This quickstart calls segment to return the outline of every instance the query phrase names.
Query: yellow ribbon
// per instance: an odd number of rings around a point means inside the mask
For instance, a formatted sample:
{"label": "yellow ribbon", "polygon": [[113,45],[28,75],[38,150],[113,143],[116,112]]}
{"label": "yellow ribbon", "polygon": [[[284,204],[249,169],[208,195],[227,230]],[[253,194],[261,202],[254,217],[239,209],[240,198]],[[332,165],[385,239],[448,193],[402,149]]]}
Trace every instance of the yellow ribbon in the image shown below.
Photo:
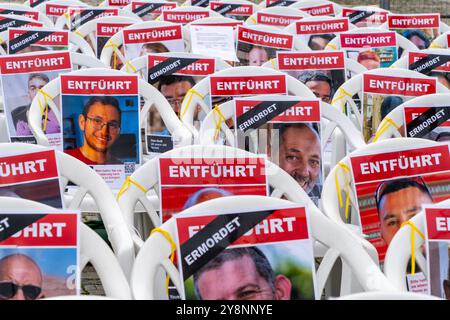
{"label": "yellow ribbon", "polygon": [[[345,164],[341,162],[340,161],[337,165],[344,171],[345,180],[344,184],[346,185],[346,189],[345,210],[345,218],[348,222],[349,217],[350,191],[350,177],[349,179],[350,172],[350,168]],[[335,174],[335,184],[340,208],[342,208],[344,204],[343,204],[340,185],[338,177],[338,172],[336,169]]]}
{"label": "yellow ribbon", "polygon": [[130,188],[131,184],[135,185],[137,187],[144,193],[148,192],[147,191],[143,186],[136,182],[137,181],[132,180],[130,176],[128,176],[121,187],[117,195],[116,201],[117,200],[119,200],[122,195]]}
{"label": "yellow ribbon", "polygon": [[[335,98],[332,100],[331,104],[333,105],[338,101],[344,99],[347,95],[350,99],[351,98],[354,96],[341,87],[338,88],[339,95]],[[343,101],[342,100],[341,105],[342,109],[345,109],[344,108],[345,102]]]}
{"label": "yellow ribbon", "polygon": [[38,97],[38,102],[41,113],[44,117],[44,122],[42,128],[45,133],[47,125],[48,118],[48,114],[49,110],[48,106],[47,97],[51,100],[53,100],[53,97],[52,97],[46,92],[45,92],[42,88],[37,91],[42,94],[44,98],[44,106],[43,106],[41,101]]}
{"label": "yellow ribbon", "polygon": [[276,69],[277,69],[275,62],[275,59],[270,59],[270,61],[272,65],[273,68]]}
{"label": "yellow ribbon", "polygon": [[[220,109],[219,105],[216,104],[213,110],[213,114],[215,123],[216,125],[215,130],[214,141],[217,141],[221,126],[222,122],[226,120],[226,119]],[[217,113],[218,117],[217,119],[216,115]]]}
{"label": "yellow ribbon", "polygon": [[334,45],[330,43],[329,43],[325,46],[328,47],[329,47],[335,50],[337,50],[337,47]]}
{"label": "yellow ribbon", "polygon": [[411,275],[414,275],[415,273],[415,233],[417,232],[422,239],[426,239],[425,238],[423,234],[415,225],[412,221],[409,220],[402,223],[401,226],[402,227],[405,225],[409,225],[411,228]]}
{"label": "yellow ribbon", "polygon": [[135,74],[137,71],[137,69],[133,66],[129,60],[128,61],[127,60],[125,64],[126,68],[126,72],[130,73],[129,69],[131,69]]}
{"label": "yellow ribbon", "polygon": [[400,128],[391,118],[385,117],[379,129],[376,133],[372,141],[373,142],[377,141],[377,140],[390,126],[394,126],[399,132],[400,130]]}
{"label": "yellow ribbon", "polygon": [[257,24],[257,20],[253,17],[255,16],[250,16],[249,19],[251,21],[256,24]]}
{"label": "yellow ribbon", "polygon": [[114,43],[109,40],[107,44],[103,47],[107,48],[108,47],[112,47],[113,49],[113,69],[116,69],[117,65],[117,55],[116,50],[120,49],[118,45]]}
{"label": "yellow ribbon", "polygon": [[73,33],[83,38],[84,38],[84,35],[80,32],[77,30],[76,29]]}
{"label": "yellow ribbon", "polygon": [[437,42],[432,42],[429,47],[430,48],[443,48],[443,47],[436,43]]}
{"label": "yellow ribbon", "polygon": [[189,95],[188,98],[188,100],[183,111],[181,113],[181,117],[179,118],[183,118],[185,114],[189,108],[190,105],[192,101],[194,95],[196,95],[202,99],[203,101],[204,97],[200,93],[193,88],[192,88],[188,90],[187,95]]}
{"label": "yellow ribbon", "polygon": [[[152,230],[150,234],[151,235],[156,232],[160,233],[170,244],[171,246],[171,252],[170,259],[172,263],[174,263],[174,259],[176,248],[176,244],[172,238],[170,234],[170,233],[163,229],[157,227]],[[169,280],[170,278],[168,274],[166,277],[166,288],[167,296],[169,293]]]}

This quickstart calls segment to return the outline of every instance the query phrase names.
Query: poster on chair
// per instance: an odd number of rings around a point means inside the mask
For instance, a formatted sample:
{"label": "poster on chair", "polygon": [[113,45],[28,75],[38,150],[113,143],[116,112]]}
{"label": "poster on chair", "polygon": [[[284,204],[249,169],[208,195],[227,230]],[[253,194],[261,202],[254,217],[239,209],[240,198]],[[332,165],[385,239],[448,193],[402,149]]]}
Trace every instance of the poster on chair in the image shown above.
{"label": "poster on chair", "polygon": [[[181,105],[187,93],[194,87],[196,83],[205,77],[215,72],[216,68],[216,60],[213,58],[201,57],[194,55],[190,56],[186,55],[179,55],[175,53],[169,56],[165,56],[158,54],[148,54],[146,74],[147,82],[156,87],[166,99],[178,117],[181,115]],[[164,123],[162,118],[155,106],[151,106],[148,117],[145,137],[147,153],[152,157],[173,149],[173,142],[169,131]],[[193,125],[198,131],[200,128],[200,122],[206,115],[200,105],[196,105],[194,114]]]}
{"label": "poster on chair", "polygon": [[100,17],[119,16],[119,8],[101,8],[93,7],[81,8],[73,7],[75,8],[70,7],[68,10],[70,30],[75,31],[83,25],[92,20],[102,18]]}
{"label": "poster on chair", "polygon": [[1,226],[0,233],[0,300],[33,300],[61,296],[71,296],[80,294],[80,263],[80,239],[79,235],[80,221],[80,213],[76,211],[53,210],[48,212],[41,209],[11,210],[0,209],[0,222]]}
{"label": "poster on chair", "polygon": [[270,97],[258,100],[254,98],[238,98],[234,99],[235,114],[234,118],[235,128],[235,146],[241,149],[255,153],[268,155],[269,159],[294,178],[299,185],[310,197],[317,206],[320,200],[324,175],[323,168],[323,155],[320,122],[321,118],[320,103],[319,99],[308,99],[292,96],[274,96]]}
{"label": "poster on chair", "polygon": [[62,186],[60,185],[58,164],[55,151],[50,149],[45,149],[38,151],[6,152],[2,152],[2,157],[0,157],[0,197],[9,197],[20,198],[37,202],[56,208],[64,208],[64,204],[62,196]]}
{"label": "poster on chair", "polygon": [[229,18],[240,21],[244,21],[254,13],[254,5],[250,3],[239,3],[232,0],[228,0],[226,1],[210,1],[209,6],[210,4],[210,9],[219,13],[223,16]]}
{"label": "poster on chair", "polygon": [[259,66],[276,57],[276,51],[289,51],[294,49],[294,35],[280,32],[270,32],[266,30],[259,30],[258,27],[240,26],[238,28],[237,48],[236,50],[239,61],[238,66]]}
{"label": "poster on chair", "polygon": [[36,140],[30,127],[28,115],[32,101],[36,100],[42,115],[40,124],[42,131],[46,136],[50,146],[61,148],[61,131],[60,120],[57,116],[58,112],[58,101],[54,101],[52,96],[43,89],[50,81],[56,79],[60,75],[71,71],[72,67],[71,56],[67,50],[60,52],[39,52],[0,56],[0,72],[6,122],[10,141],[36,144]]}
{"label": "poster on chair", "polygon": [[425,209],[425,228],[426,252],[428,275],[428,294],[444,299],[450,300],[450,208],[448,207],[427,206]]}
{"label": "poster on chair", "polygon": [[131,6],[132,12],[138,15],[144,21],[149,21],[154,20],[160,16],[164,10],[170,10],[174,9],[178,7],[178,2],[172,2],[160,0],[153,0],[151,1],[131,1]]}
{"label": "poster on chair", "polygon": [[305,207],[293,204],[282,206],[267,206],[255,205],[252,210],[235,208],[231,209],[213,210],[177,215],[175,219],[177,238],[178,267],[184,297],[188,300],[313,300],[318,298],[313,249],[313,240],[311,236],[308,213]]}
{"label": "poster on chair", "polygon": [[351,31],[339,34],[340,46],[346,53],[346,57],[355,60],[369,70],[380,68],[385,68],[391,66],[398,58],[398,47],[396,35],[395,31],[385,31],[365,33],[359,33],[356,31]]}
{"label": "poster on chair", "polygon": [[191,157],[187,158],[172,157],[168,158],[163,155],[158,159],[160,180],[160,203],[161,221],[164,222],[174,215],[190,207],[202,202],[212,199],[226,196],[239,195],[261,195],[265,196],[269,194],[268,183],[268,179],[266,173],[266,157],[262,156],[246,157],[200,158]]}
{"label": "poster on chair", "polygon": [[425,53],[418,51],[408,51],[407,55],[408,57],[408,69],[419,72],[423,74],[437,78],[439,82],[443,85],[448,89],[450,89],[450,53],[444,54]]}
{"label": "poster on chair", "polygon": [[308,21],[304,21],[302,20],[296,21],[295,26],[296,33],[299,39],[308,45],[309,49],[316,51],[325,49],[327,44],[338,34],[350,30],[350,24],[348,18],[332,18],[332,19]]}
{"label": "poster on chair", "polygon": [[141,162],[141,138],[139,109],[140,111],[140,97],[138,87],[138,75],[121,76],[115,75],[85,75],[75,74],[60,76],[61,94],[61,109],[63,128],[63,151],[93,168],[107,183],[112,189],[119,189],[126,177],[132,174]]}
{"label": "poster on chair", "polygon": [[[126,27],[132,24],[128,22],[100,22],[100,21],[96,23],[96,32],[95,36],[96,40],[96,48],[95,46],[97,58],[100,59],[102,51],[109,39],[115,34],[119,32]],[[116,68],[118,69],[123,65],[122,62],[118,62],[116,57]],[[115,62],[111,58],[111,67],[114,67],[113,63]],[[123,46],[119,46],[119,50],[123,50]]]}
{"label": "poster on chair", "polygon": [[8,50],[8,54],[14,54],[38,51],[44,51],[69,50],[69,32],[66,30],[60,30],[45,28],[29,28],[25,29],[19,28],[8,28],[8,39],[9,39],[7,48]]}
{"label": "poster on chair", "polygon": [[[385,253],[393,237],[405,222],[420,212],[425,205],[440,202],[450,198],[450,158],[449,147],[446,143],[435,146],[419,147],[414,145],[369,152],[350,157],[351,168],[344,169],[352,172],[345,171],[343,175],[350,174],[356,190],[356,209],[358,213],[357,219],[362,232],[375,247],[379,253],[380,261],[384,260]],[[347,216],[346,221],[355,220]]]}
{"label": "poster on chair", "polygon": [[402,132],[402,136],[426,139],[439,142],[450,143],[450,106],[443,105],[441,106],[434,106],[430,107],[426,106],[404,106],[403,111],[405,127],[404,125],[404,132]]}
{"label": "poster on chair", "polygon": [[362,97],[362,129],[364,140],[368,142],[376,141],[377,138],[376,133],[382,120],[392,111],[397,107],[412,98],[424,95],[433,94],[437,92],[437,79],[430,77],[405,77],[389,75],[385,75],[380,72],[379,74],[370,74],[366,73],[362,75]]}
{"label": "poster on chair", "polygon": [[378,27],[385,23],[387,20],[388,11],[381,11],[365,10],[349,8],[343,8],[342,13],[342,17],[348,17],[350,22],[359,28],[362,27]]}

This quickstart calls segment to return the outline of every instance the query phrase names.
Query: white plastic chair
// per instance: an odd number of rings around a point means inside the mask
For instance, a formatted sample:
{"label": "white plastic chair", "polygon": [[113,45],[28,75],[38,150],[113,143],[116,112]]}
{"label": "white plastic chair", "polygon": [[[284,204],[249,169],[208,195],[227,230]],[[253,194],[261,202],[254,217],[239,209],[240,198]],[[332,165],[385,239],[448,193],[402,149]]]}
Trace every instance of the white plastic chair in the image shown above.
{"label": "white plastic chair", "polygon": [[[80,161],[72,157],[61,152],[56,152],[62,188],[63,191],[70,181],[79,187],[75,195],[71,197],[70,202],[64,199],[66,208],[71,209],[77,209],[88,193],[95,202],[98,208],[114,252],[125,274],[129,276],[134,259],[134,250],[130,232],[125,223],[119,207],[112,193],[109,188],[99,175],[96,174],[91,168]],[[2,143],[0,146],[1,153],[6,154],[44,150],[47,149],[40,146],[20,143]]]}
{"label": "white plastic chair", "polygon": [[370,11],[383,15],[379,18],[380,22],[376,21],[370,22],[369,27],[378,27],[387,20],[387,14],[391,13],[390,12],[389,10],[384,9],[377,6],[371,6],[369,5],[367,6],[344,7],[343,6],[341,14],[338,16],[349,16],[354,10],[359,11]]}
{"label": "white plastic chair", "polygon": [[[342,6],[334,2],[325,0],[306,0],[300,1],[294,3],[289,6],[291,8],[295,8],[307,13],[312,16],[324,16],[325,14],[315,13],[321,8],[329,10],[332,10],[333,13],[327,14],[325,15],[331,15],[336,16],[342,13]],[[310,11],[314,9],[316,11]]]}
{"label": "white plastic chair", "polygon": [[431,49],[415,50],[409,51],[399,59],[390,66],[392,68],[396,68],[409,69],[410,60],[409,57],[411,53],[433,54],[435,54],[450,55],[450,50],[441,48],[433,48]]}
{"label": "white plastic chair", "polygon": [[[27,5],[23,4],[9,2],[7,3],[0,3],[0,9],[13,10],[17,10],[18,12],[14,14],[16,14],[21,16],[23,15],[19,12],[21,11],[26,12],[38,12],[37,10]],[[38,17],[37,21],[41,22],[44,26],[50,27],[54,25],[53,24],[51,20],[44,14],[43,13],[39,13],[39,17]]]}
{"label": "white plastic chair", "polygon": [[[306,206],[309,211],[311,236],[328,249],[317,271],[317,291],[322,292],[324,285],[334,261],[340,256],[345,263],[349,266],[354,276],[365,291],[383,290],[388,292],[396,291],[383,275],[378,267],[371,258],[355,240],[351,233],[344,228],[328,220],[314,205],[307,202]],[[165,271],[169,274],[172,281],[181,293],[182,284],[178,271],[168,258],[172,252],[169,242],[160,233],[155,233],[147,239],[137,256],[133,269],[131,283],[134,299],[167,299],[165,287]],[[267,197],[257,196],[235,196],[210,200],[192,207],[182,212],[189,213],[222,210],[250,210],[255,208],[255,202],[260,207],[271,206],[269,207],[280,206],[293,203],[289,201]],[[175,225],[173,217],[160,227],[169,233],[175,240]],[[346,279],[342,279],[342,286],[345,286]],[[280,179],[285,174],[279,174]]]}
{"label": "white plastic chair", "polygon": [[[92,264],[100,279],[106,295],[106,297],[98,297],[100,299],[131,299],[131,291],[126,277],[114,254],[101,237],[83,223],[80,223],[80,272],[84,269],[89,262]],[[25,209],[49,212],[55,211],[55,209],[40,203],[28,200],[17,198],[0,197],[0,204],[3,211]],[[75,300],[82,299],[91,299],[96,297],[83,297],[73,296]],[[65,297],[53,297],[48,299],[65,299]]]}
{"label": "white plastic chair", "polygon": [[450,92],[447,93],[441,93],[429,95],[420,96],[405,102],[398,106],[387,115],[381,122],[378,128],[376,133],[377,141],[393,138],[391,137],[403,137],[405,132],[401,132],[396,128],[405,128],[404,107],[433,107],[446,106],[450,100]]}
{"label": "white plastic chair", "polygon": [[[121,60],[124,65],[126,64],[127,60],[118,48],[123,45],[124,40],[123,37],[123,30],[140,29],[154,28],[168,26],[172,26],[177,25],[169,22],[155,21],[146,21],[133,24],[123,29],[110,38],[107,43],[112,44],[109,46],[105,45],[100,55],[100,59],[105,65],[110,66],[114,53]],[[188,40],[188,33],[186,29],[182,26],[182,36],[184,41],[185,51],[188,52],[190,47]]]}
{"label": "white plastic chair", "polygon": [[[373,69],[357,75],[347,81],[338,89],[333,98],[332,105],[341,110],[343,110],[343,106],[348,105],[350,110],[355,116],[355,122],[358,128],[362,128],[362,115],[352,97],[357,93],[359,98],[362,102],[363,75],[367,74],[370,75],[378,75],[385,76],[422,78],[425,79],[430,77],[414,71],[396,68],[380,68],[378,69]],[[438,82],[435,90],[439,93],[449,92],[447,88]]]}
{"label": "white plastic chair", "polygon": [[442,49],[449,48],[450,31],[447,32],[439,36],[431,43],[429,48],[431,49],[436,48],[440,48]]}
{"label": "white plastic chair", "polygon": [[[411,260],[411,226],[408,225],[400,228],[393,238],[386,254],[384,265],[384,272],[387,278],[391,281],[393,285],[401,291],[408,291],[406,281],[408,266]],[[428,277],[428,270],[426,260],[420,249],[425,242],[426,241],[419,236],[415,236],[414,239],[415,254],[416,262],[424,274]],[[425,216],[424,211],[422,211],[412,218],[410,220],[419,231],[425,234]],[[450,200],[446,200],[434,205],[436,207],[448,208],[450,204]]]}
{"label": "white plastic chair", "polygon": [[71,6],[78,7],[87,7],[89,6],[85,3],[81,1],[75,0],[52,0],[48,1],[45,1],[34,7],[34,9],[39,11],[46,15],[49,19],[55,23],[59,16],[54,15],[50,15],[47,11],[47,6],[52,6],[52,5],[60,7],[62,7],[62,6],[67,8]]}
{"label": "white plastic chair", "polygon": [[[132,19],[136,21],[143,21],[136,14],[130,11],[117,8],[118,10],[118,15],[116,16],[111,16],[117,19],[118,20],[115,21],[120,22],[120,17],[123,17]],[[58,18],[55,23],[55,27],[59,29],[67,28],[70,29],[70,21],[68,13],[66,13]],[[90,21],[88,22],[98,21],[98,19],[102,19],[101,18],[97,18]],[[78,31],[79,27],[78,29],[75,31]],[[101,9],[100,6],[99,9]],[[81,25],[80,28],[82,27]]]}
{"label": "white plastic chair", "polygon": [[[186,96],[182,103],[181,110],[181,122],[192,132],[195,144],[198,140],[198,132],[193,125],[194,119],[195,106],[200,105],[202,110],[207,114],[211,109],[206,103],[204,99],[210,95],[210,80],[208,76],[195,85],[192,89],[191,94],[187,95]],[[279,71],[253,66],[244,66],[242,67],[237,67],[223,70],[214,74],[214,76],[250,76],[273,75],[284,75]],[[288,95],[293,95],[314,98],[314,94],[302,83],[298,80],[286,74]],[[195,92],[199,94],[194,94]]]}
{"label": "white plastic chair", "polygon": [[[249,17],[244,23],[248,25],[265,24],[261,22],[261,16],[273,16],[283,18],[287,20],[291,20],[296,19],[298,20],[310,17],[310,15],[302,11],[293,8],[287,7],[271,7],[265,8],[260,10]],[[279,28],[282,28],[289,24],[283,25],[272,25]]]}

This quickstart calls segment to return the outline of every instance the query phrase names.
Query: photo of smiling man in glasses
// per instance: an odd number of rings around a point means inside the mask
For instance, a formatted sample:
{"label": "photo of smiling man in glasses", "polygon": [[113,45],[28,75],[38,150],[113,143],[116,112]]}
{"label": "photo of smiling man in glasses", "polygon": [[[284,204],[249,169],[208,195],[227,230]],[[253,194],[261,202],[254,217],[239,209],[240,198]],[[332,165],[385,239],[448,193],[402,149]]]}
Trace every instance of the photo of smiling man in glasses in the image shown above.
{"label": "photo of smiling man in glasses", "polygon": [[122,164],[122,162],[111,154],[109,149],[116,142],[120,135],[121,121],[122,112],[119,106],[119,102],[116,98],[108,96],[102,97],[94,96],[87,102],[78,118],[78,124],[79,128],[83,133],[83,144],[80,148],[66,150],[65,152],[89,165],[102,164]]}

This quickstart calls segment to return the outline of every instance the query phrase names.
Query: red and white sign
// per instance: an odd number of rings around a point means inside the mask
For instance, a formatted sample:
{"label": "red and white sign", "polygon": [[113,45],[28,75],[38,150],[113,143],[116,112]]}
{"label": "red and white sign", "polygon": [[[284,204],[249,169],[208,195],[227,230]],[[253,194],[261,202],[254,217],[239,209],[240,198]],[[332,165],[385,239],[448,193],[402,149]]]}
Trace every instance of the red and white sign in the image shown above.
{"label": "red and white sign", "polygon": [[176,23],[186,24],[197,20],[210,17],[210,12],[208,11],[202,11],[198,10],[200,11],[163,11],[163,20],[166,21]]}
{"label": "red and white sign", "polygon": [[182,40],[182,30],[181,25],[172,25],[174,26],[154,27],[142,29],[127,29],[123,30],[124,44],[143,43],[152,42],[157,42],[175,40]]}
{"label": "red and white sign", "polygon": [[[73,7],[69,7],[68,11],[69,17],[73,17],[77,15],[81,15],[85,12],[88,11],[92,11],[90,12],[95,13],[100,11],[102,12],[95,16],[96,20],[98,18],[110,16],[118,16],[119,14],[119,9],[117,8],[87,8]],[[81,22],[80,25],[84,23],[85,22]],[[87,19],[90,17],[86,17]]]}
{"label": "red and white sign", "polygon": [[238,26],[238,41],[253,44],[269,47],[284,49],[292,49],[293,47],[294,39],[293,35],[288,34],[274,33],[252,29],[244,26]]}
{"label": "red and white sign", "polygon": [[233,29],[235,29],[239,26],[241,26],[245,23],[242,21],[227,21],[225,22],[209,22],[205,23],[201,22],[202,23],[198,23],[194,22],[190,24],[193,26],[222,26],[233,27]]}
{"label": "red and white sign", "polygon": [[[162,5],[157,7],[153,10],[147,13],[149,13],[157,15],[163,14],[161,13],[166,10],[170,10],[174,9],[178,7],[178,4],[175,2],[161,2]],[[150,2],[132,1],[131,3],[132,11],[137,14],[139,15],[140,9],[143,9],[143,7],[150,3],[160,4],[160,3],[154,1]]]}
{"label": "red and white sign", "polygon": [[5,240],[0,242],[0,246],[8,246],[8,245],[33,247],[42,246],[71,246],[76,247],[78,242],[78,233],[79,215],[75,213],[52,213],[47,215],[21,230]]}
{"label": "red and white sign", "polygon": [[329,4],[322,5],[316,6],[303,8],[299,8],[300,10],[309,14],[312,16],[320,16],[331,15],[335,15],[334,5],[331,3]]}
{"label": "red and white sign", "polygon": [[[266,123],[275,123],[298,122],[320,122],[320,102],[317,100],[302,100],[293,106],[277,116],[273,118]],[[236,117],[239,117],[264,101],[258,100],[250,100],[235,98],[235,113]]]}
{"label": "red and white sign", "polygon": [[115,34],[131,24],[132,23],[118,23],[102,22],[98,22],[96,25],[97,37],[111,37]]}
{"label": "red and white sign", "polygon": [[48,29],[38,28],[29,28],[25,29],[17,28],[9,28],[8,33],[9,39],[13,39],[18,37],[26,33],[32,34],[33,32],[44,31],[51,31],[52,34],[34,43],[31,45],[57,46],[69,46],[69,32],[66,30],[57,31]]}
{"label": "red and white sign", "polygon": [[296,34],[300,35],[321,34],[329,34],[327,33],[335,34],[345,32],[349,30],[349,22],[348,18],[336,18],[336,19],[317,21],[296,21]]}
{"label": "red and white sign", "polygon": [[[227,248],[231,248],[235,246],[255,244],[274,243],[297,240],[309,239],[309,235],[306,212],[304,207],[299,207],[295,208],[288,208],[275,210],[270,216],[260,222]],[[188,240],[212,221],[219,215],[201,215],[203,216],[183,217],[176,217],[179,243],[182,244]]]}
{"label": "red and white sign", "polygon": [[417,148],[398,151],[359,156],[354,156],[350,157],[354,179],[355,183],[359,183],[392,179],[397,177],[428,174],[442,172],[450,170],[450,157],[448,145],[441,145],[437,146]]}
{"label": "red and white sign", "polygon": [[22,10],[10,9],[3,7],[2,8],[0,3],[0,14],[4,15],[9,14],[17,15],[27,17],[37,21],[38,19],[39,21],[39,12],[37,11],[28,11]]}
{"label": "red and white sign", "polygon": [[428,240],[450,240],[450,208],[435,208],[425,207],[426,226],[427,230]]}
{"label": "red and white sign", "polygon": [[[39,22],[34,21],[30,21],[18,18],[13,18],[3,15],[1,16],[0,17],[0,22],[1,30],[3,31],[9,28],[14,27],[28,28],[29,27],[43,27],[43,24]],[[4,21],[6,20],[7,22]]]}
{"label": "red and white sign", "polygon": [[[364,21],[373,24],[381,25],[387,21],[387,17],[388,13],[387,11],[376,11],[378,12],[374,12],[372,15],[362,20]],[[343,8],[342,12],[342,16],[345,17],[349,17],[352,13],[361,12],[365,10],[359,10],[348,8]]]}
{"label": "red and white sign", "polygon": [[216,76],[212,75],[210,78],[210,90],[211,96],[238,96],[264,94],[270,93],[273,94],[287,94],[287,83],[285,75],[264,75],[242,76]]}
{"label": "red and white sign", "polygon": [[45,5],[45,13],[47,16],[51,16],[58,17],[68,12],[69,8],[74,8],[78,7],[83,8],[84,6],[65,5],[61,4],[47,3]]}
{"label": "red and white sign", "polygon": [[[416,52],[410,51],[408,53],[408,65],[411,65],[416,62],[423,58],[428,56],[428,54],[420,52]],[[446,63],[432,70],[435,71],[450,72],[450,61]],[[440,52],[439,55],[442,55]]]}
{"label": "red and white sign", "polygon": [[43,151],[33,152],[2,157],[0,159],[0,186],[41,180],[54,179],[59,177],[56,159],[55,151],[51,150]]}
{"label": "red and white sign", "polygon": [[362,33],[345,33],[339,34],[342,49],[343,48],[356,48],[373,47],[371,48],[380,47],[389,47],[397,45],[396,34],[393,30],[389,32]]}
{"label": "red and white sign", "polygon": [[398,77],[383,75],[363,74],[363,93],[398,95],[409,96],[419,96],[436,93],[437,83],[437,79],[433,78],[426,78]]}
{"label": "red and white sign", "polygon": [[[225,15],[246,16],[251,16],[254,12],[254,6],[251,4],[239,4],[239,7],[225,13],[223,14]],[[221,7],[230,4],[232,5],[236,3],[231,2],[215,1],[210,1],[209,5],[210,5],[211,10],[216,11],[218,10],[215,10]]]}
{"label": "red and white sign", "polygon": [[130,0],[107,0],[107,5],[110,6],[122,7],[127,6],[130,2]]}
{"label": "red and white sign", "polygon": [[268,13],[261,12],[257,12],[256,15],[257,24],[269,25],[278,26],[282,26],[284,27],[289,25],[294,22],[301,20],[303,17],[299,15],[292,15],[294,16],[287,15]]}
{"label": "red and white sign", "polygon": [[[404,110],[405,123],[407,124],[411,122],[418,117],[433,107],[420,107],[406,106],[402,109]],[[450,127],[450,120],[448,120],[443,123],[438,126],[440,127]]]}
{"label": "red and white sign", "polygon": [[71,60],[69,52],[52,52],[54,53],[32,54],[4,56],[0,56],[0,69],[1,74],[7,74],[26,73],[42,71],[46,71],[66,69],[71,69]]}
{"label": "red and white sign", "polygon": [[[202,76],[206,76],[215,73],[215,64],[216,62],[214,58],[199,58],[198,60],[181,69],[176,71],[173,75],[181,75]],[[153,67],[170,58],[178,58],[173,56],[169,57],[164,56],[148,54],[147,56],[148,58],[147,63],[148,69]],[[178,57],[182,59],[186,57]]]}
{"label": "red and white sign", "polygon": [[345,63],[344,52],[340,51],[326,52],[328,51],[304,52],[297,52],[277,52],[277,56],[278,68],[280,71],[303,70],[318,70],[325,69],[323,70],[341,69],[345,69]]}
{"label": "red and white sign", "polygon": [[389,29],[416,29],[435,28],[439,28],[440,22],[440,13],[434,14],[390,14],[387,16],[388,26]]}
{"label": "red and white sign", "polygon": [[138,75],[122,76],[95,76],[73,75],[60,75],[61,87],[61,94],[75,94],[79,95],[90,94],[119,95],[134,95],[138,93]]}

